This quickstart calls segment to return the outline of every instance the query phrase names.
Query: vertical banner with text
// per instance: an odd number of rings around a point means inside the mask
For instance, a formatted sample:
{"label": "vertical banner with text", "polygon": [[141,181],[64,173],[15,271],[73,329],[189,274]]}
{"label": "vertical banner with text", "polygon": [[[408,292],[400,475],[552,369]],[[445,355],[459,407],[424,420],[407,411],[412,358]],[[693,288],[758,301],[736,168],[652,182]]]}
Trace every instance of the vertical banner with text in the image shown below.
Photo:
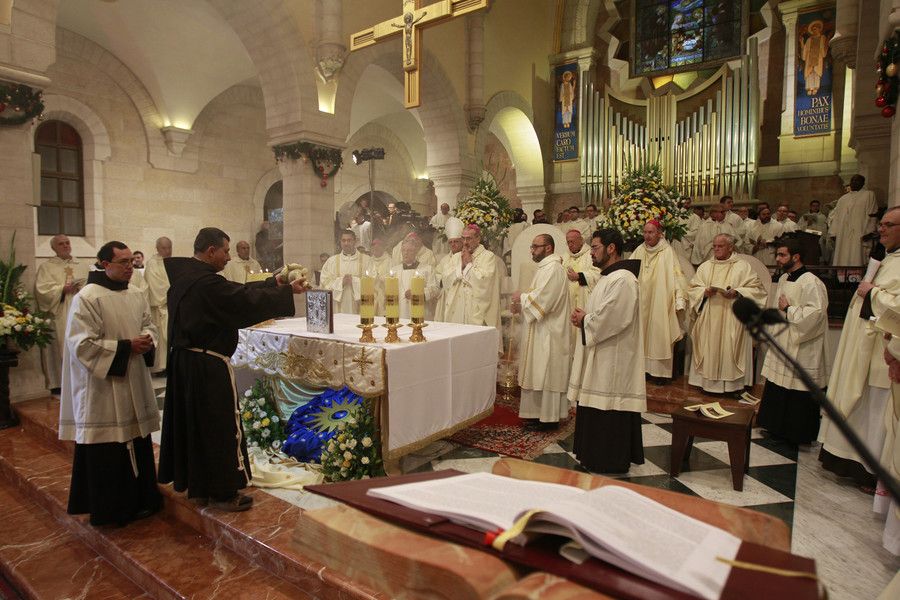
{"label": "vertical banner with text", "polygon": [[579,73],[577,62],[555,66],[554,75],[556,90],[555,130],[554,135],[553,161],[577,160],[579,154],[578,143],[578,77]]}
{"label": "vertical banner with text", "polygon": [[798,14],[796,35],[797,41],[795,78],[794,137],[826,135],[831,131],[833,67],[829,49],[829,42],[835,31],[835,12],[833,6],[815,8]]}

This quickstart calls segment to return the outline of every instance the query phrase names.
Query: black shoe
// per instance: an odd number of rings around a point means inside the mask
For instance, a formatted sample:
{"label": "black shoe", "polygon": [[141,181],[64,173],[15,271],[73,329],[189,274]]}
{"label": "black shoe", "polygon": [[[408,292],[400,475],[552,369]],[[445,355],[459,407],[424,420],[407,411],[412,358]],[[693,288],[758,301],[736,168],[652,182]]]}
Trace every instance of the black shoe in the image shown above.
{"label": "black shoe", "polygon": [[240,512],[248,510],[252,507],[253,501],[253,497],[237,494],[228,500],[217,500],[210,498],[209,503],[209,507],[228,512]]}
{"label": "black shoe", "polygon": [[526,428],[532,431],[543,432],[553,431],[559,429],[559,422],[542,422],[538,421],[538,422],[531,424],[527,425]]}
{"label": "black shoe", "polygon": [[145,508],[138,511],[132,518],[132,520],[138,520],[150,517],[160,511],[161,507],[159,506],[152,508]]}
{"label": "black shoe", "polygon": [[56,396],[60,396],[61,392],[61,387],[51,388],[50,391],[51,395]]}

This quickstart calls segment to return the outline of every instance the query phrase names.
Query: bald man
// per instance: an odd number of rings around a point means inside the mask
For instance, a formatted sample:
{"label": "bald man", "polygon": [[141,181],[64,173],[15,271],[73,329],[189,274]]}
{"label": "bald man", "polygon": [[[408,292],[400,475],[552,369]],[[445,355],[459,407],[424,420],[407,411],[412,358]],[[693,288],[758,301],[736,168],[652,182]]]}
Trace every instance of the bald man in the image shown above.
{"label": "bald man", "polygon": [[41,350],[42,365],[47,388],[54,394],[59,394],[61,378],[62,356],[67,318],[72,299],[86,281],[89,263],[80,261],[72,256],[72,247],[69,238],[62,233],[51,238],[50,246],[55,255],[38,267],[35,282],[35,298],[38,309],[53,314],[54,334],[51,343]]}
{"label": "bald man", "polygon": [[163,263],[164,259],[171,257],[172,253],[172,241],[167,237],[161,237],[156,240],[156,253],[146,263],[144,276],[147,286],[151,314],[151,318],[159,333],[159,343],[153,367],[151,369],[152,373],[161,375],[165,373],[167,362],[168,340],[168,322],[167,295],[169,287],[169,280]]}
{"label": "bald man", "polygon": [[262,267],[258,261],[250,257],[250,244],[246,241],[242,240],[236,243],[237,258],[232,258],[221,273],[227,280],[242,284],[246,284],[249,273],[257,273],[262,271]]}

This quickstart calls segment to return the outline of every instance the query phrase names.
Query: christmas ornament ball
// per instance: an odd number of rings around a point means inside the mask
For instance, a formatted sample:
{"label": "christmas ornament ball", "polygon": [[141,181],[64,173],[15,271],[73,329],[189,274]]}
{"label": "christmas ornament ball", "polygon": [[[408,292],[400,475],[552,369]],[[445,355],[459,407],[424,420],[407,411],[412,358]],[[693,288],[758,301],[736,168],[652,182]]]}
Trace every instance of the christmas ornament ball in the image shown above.
{"label": "christmas ornament ball", "polygon": [[890,77],[894,77],[897,74],[898,68],[896,63],[889,63],[885,69],[885,74]]}
{"label": "christmas ornament ball", "polygon": [[880,96],[876,98],[875,103],[877,107],[882,108],[880,107],[885,107],[887,104],[887,100],[884,96]]}
{"label": "christmas ornament ball", "polygon": [[888,105],[883,108],[881,112],[882,116],[886,118],[890,118],[893,117],[896,111],[895,107],[893,106]]}

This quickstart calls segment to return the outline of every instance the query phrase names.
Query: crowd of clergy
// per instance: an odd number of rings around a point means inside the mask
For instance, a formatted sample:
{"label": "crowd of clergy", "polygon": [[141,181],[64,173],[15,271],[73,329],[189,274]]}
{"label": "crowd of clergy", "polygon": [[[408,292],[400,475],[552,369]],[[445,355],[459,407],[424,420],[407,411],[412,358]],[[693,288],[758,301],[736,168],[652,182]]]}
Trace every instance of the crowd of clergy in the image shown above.
{"label": "crowd of clergy", "polygon": [[[517,321],[518,381],[521,388],[520,415],[530,429],[554,429],[564,420],[575,417],[574,453],[582,465],[597,473],[623,473],[644,461],[640,414],[647,410],[646,380],[662,383],[674,377],[677,345],[686,346],[688,383],[709,393],[738,396],[755,382],[753,340],[731,310],[739,296],[779,310],[786,324],[773,327],[775,337],[806,369],[884,463],[900,475],[900,392],[891,386],[900,380],[900,341],[879,334],[873,320],[900,307],[900,209],[888,209],[879,219],[873,193],[863,190],[864,179],[854,176],[849,191],[835,202],[826,217],[814,201],[806,214],[792,216],[787,206],[736,207],[729,196],[705,211],[698,206],[683,223],[687,233],[679,240],[668,241],[658,220],[645,223],[642,243],[628,256],[620,232],[596,228],[597,206],[564,210],[557,219],[567,247],[559,249],[551,233],[535,234],[529,247],[535,275],[509,295],[508,305],[500,301],[507,263],[483,244],[480,229],[453,216],[448,205],[442,205],[430,224],[442,233],[430,249],[417,233],[410,233],[392,248],[365,226],[371,219],[362,209],[340,237],[340,252],[326,258],[317,275],[317,287],[332,291],[335,312],[359,314],[362,276],[376,278],[376,314],[384,310],[384,278],[390,274],[399,278],[400,318],[409,318],[412,276],[425,278],[426,319],[500,328],[504,312]],[[827,419],[820,428],[820,409],[796,375],[772,352],[758,355],[765,384],[758,422],[773,435],[795,444],[824,443],[819,457],[824,468],[874,491],[879,486],[871,472]],[[828,297],[824,283],[803,263],[798,231],[819,236],[822,252],[834,265],[869,268],[849,306],[833,366],[827,345]],[[40,266],[35,289],[39,308],[56,314],[57,331],[64,331],[70,306],[91,266],[72,257],[68,238],[56,235],[51,244],[56,256]],[[160,348],[166,348],[168,279],[162,261],[172,255],[172,242],[163,236],[151,258],[137,257],[130,285],[145,296]],[[249,274],[261,270],[245,240],[237,242],[237,253],[220,274],[234,282],[245,283]],[[65,336],[60,336],[42,355],[48,387],[58,392]],[[883,543],[895,554],[900,554],[900,525],[884,494],[875,494],[877,511],[888,516]],[[530,226],[521,210],[507,236],[514,239]],[[152,372],[165,373],[166,351],[155,352]],[[769,291],[765,266],[776,267],[780,276]],[[548,222],[542,210],[535,212],[532,224]]]}

